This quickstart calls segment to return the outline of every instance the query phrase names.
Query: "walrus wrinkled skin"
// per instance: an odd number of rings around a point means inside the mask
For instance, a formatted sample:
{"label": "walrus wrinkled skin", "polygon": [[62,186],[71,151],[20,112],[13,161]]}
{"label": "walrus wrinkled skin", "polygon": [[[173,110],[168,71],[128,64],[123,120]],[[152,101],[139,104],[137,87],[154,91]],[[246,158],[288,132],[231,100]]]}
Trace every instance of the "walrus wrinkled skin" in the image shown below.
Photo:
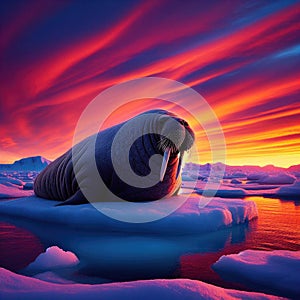
{"label": "walrus wrinkled skin", "polygon": [[[167,111],[163,110],[150,110],[123,123],[114,126],[97,133],[94,153],[98,171],[103,181],[109,190],[116,196],[128,201],[138,202],[156,200],[176,194],[180,187],[181,181],[180,171],[183,153],[191,148],[194,142],[194,133],[186,121]],[[61,205],[87,203],[86,194],[80,188],[93,189],[91,175],[89,171],[89,159],[84,158],[85,161],[80,161],[82,155],[79,155],[79,162],[72,160],[72,148],[47,166],[37,177],[34,183],[34,191],[37,196],[43,198],[62,201]],[[133,144],[129,152],[129,160],[132,171],[139,176],[147,176],[151,171],[149,164],[149,159],[155,154],[160,154],[159,169],[154,175],[158,178],[155,185],[145,188],[136,187],[126,183],[116,174],[113,164],[111,155],[111,151],[114,138],[122,126],[130,120],[130,130],[121,138],[126,139],[133,132],[139,136]],[[74,146],[84,154],[88,138]],[[97,197],[101,199],[105,198],[107,194],[102,190],[97,192]],[[120,151],[122,151],[122,141],[119,141],[120,147]],[[76,177],[73,166],[76,162],[76,169]],[[142,122],[138,116],[143,116]],[[155,131],[148,131],[149,128]]]}

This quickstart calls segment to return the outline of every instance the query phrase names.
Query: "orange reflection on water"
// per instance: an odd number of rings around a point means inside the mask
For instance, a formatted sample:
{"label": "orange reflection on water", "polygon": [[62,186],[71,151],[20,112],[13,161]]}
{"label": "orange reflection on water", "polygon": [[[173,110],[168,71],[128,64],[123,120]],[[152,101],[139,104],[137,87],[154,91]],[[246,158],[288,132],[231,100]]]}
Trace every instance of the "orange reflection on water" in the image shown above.
{"label": "orange reflection on water", "polygon": [[[276,249],[300,251],[300,202],[296,200],[284,200],[260,197],[248,197],[244,201],[255,201],[258,209],[258,218],[251,221],[248,225],[240,225],[234,226],[232,231],[224,246],[220,247],[218,251],[214,251],[203,253],[191,253],[180,256],[179,267],[177,271],[181,277],[186,278],[197,279],[228,288],[245,289],[241,285],[225,281],[210,267],[223,255],[234,254],[248,249],[267,250],[271,251]],[[223,235],[227,232],[224,230]]]}
{"label": "orange reflection on water", "polygon": [[300,202],[296,200],[294,201],[276,199],[260,197],[250,197],[245,200],[251,200],[256,202],[259,213],[256,230],[254,237],[255,241],[249,241],[249,246],[253,248],[266,250],[275,249],[281,249],[300,250]]}

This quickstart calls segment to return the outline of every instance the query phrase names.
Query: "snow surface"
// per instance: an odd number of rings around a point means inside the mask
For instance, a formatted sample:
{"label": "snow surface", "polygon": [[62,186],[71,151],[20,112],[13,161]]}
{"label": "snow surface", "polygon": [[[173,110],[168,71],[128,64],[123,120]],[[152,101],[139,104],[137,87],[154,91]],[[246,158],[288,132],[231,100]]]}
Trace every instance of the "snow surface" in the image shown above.
{"label": "snow surface", "polygon": [[208,189],[205,190],[197,188],[196,191],[197,193],[202,194],[205,192],[206,195],[215,195],[216,197],[229,198],[242,198],[246,196],[247,194],[248,193],[244,190],[240,188],[233,188],[229,186],[222,185],[218,190]]}
{"label": "snow surface", "polygon": [[2,175],[0,178],[0,184],[11,187],[11,186],[14,187],[22,187],[24,184],[24,182],[20,180],[15,178]]}
{"label": "snow surface", "polygon": [[[90,204],[86,204],[75,206],[54,206],[59,202],[51,200],[47,200],[36,197],[30,197],[7,201],[0,202],[0,214],[16,217],[23,217],[42,222],[47,222],[61,224],[65,224],[73,228],[86,229],[103,232],[119,231],[120,232],[146,232],[162,234],[163,233],[173,234],[182,233],[198,233],[215,231],[224,227],[246,222],[258,216],[257,209],[255,202],[238,199],[228,199],[214,198],[203,208],[199,207],[203,198],[199,195],[193,194],[189,198],[179,209],[166,217],[156,221],[145,223],[127,223],[115,220],[108,217],[98,211]],[[115,215],[129,214],[122,209],[124,203],[115,203],[117,206],[106,208],[109,210],[114,210]],[[163,214],[161,207],[157,201],[156,209],[151,208],[151,213],[160,216]],[[173,197],[160,201],[179,201],[184,195]],[[139,214],[148,214],[146,207],[143,211],[139,211]]]}
{"label": "snow surface", "polygon": [[34,278],[39,279],[43,281],[54,283],[65,284],[70,284],[75,283],[74,281],[70,280],[68,280],[59,276],[59,275],[53,272],[49,271],[46,272],[40,273],[39,273],[33,276]]}
{"label": "snow surface", "polygon": [[[281,186],[279,185],[261,184],[259,184],[251,182],[247,182],[246,184],[239,184],[239,186],[238,187],[243,189],[247,191],[247,194],[249,194],[248,191],[250,190],[259,191],[257,192],[258,194],[260,189],[261,190],[275,189]],[[234,185],[229,185],[232,186],[234,189],[235,185]]]}
{"label": "snow surface", "polygon": [[28,182],[26,183],[18,178],[17,177],[19,175],[20,175],[17,171],[16,174],[13,174],[16,177],[12,177],[12,174],[10,175],[2,173],[0,173],[0,199],[10,198],[14,198],[30,196],[34,194],[30,189],[26,188],[25,187],[25,191],[24,188],[27,184],[31,184]]}
{"label": "snow surface", "polygon": [[35,193],[31,190],[24,190],[19,188],[18,186],[12,185],[9,186],[7,183],[3,184],[4,183],[0,183],[0,199],[14,198],[31,196]]}
{"label": "snow surface", "polygon": [[26,271],[29,272],[41,272],[48,271],[54,269],[62,268],[67,267],[71,267],[76,265],[80,262],[79,261],[75,254],[69,251],[65,251],[56,246],[53,246],[46,249],[46,252],[40,254],[35,260],[35,261],[30,264],[26,267]]}
{"label": "snow surface", "polygon": [[170,299],[174,300],[191,299],[197,300],[204,299],[277,299],[276,297],[270,295],[225,289],[198,281],[186,279],[180,279],[166,280],[162,279],[143,281],[137,281],[120,283],[98,284],[93,285],[85,284],[60,284],[47,282],[34,278],[27,277],[13,273],[0,267],[0,298],[8,300],[13,299],[32,300],[39,299],[92,299],[121,299],[125,300],[130,299],[141,299],[145,300],[162,299]]}
{"label": "snow surface", "polygon": [[[218,188],[218,189],[211,188],[207,188],[206,186],[206,182],[200,181],[199,180],[196,184],[195,189],[194,187],[195,192],[201,195],[205,193],[206,196],[212,196],[224,198],[242,198],[246,196],[247,196],[247,191],[243,190],[245,189],[240,188],[239,184],[237,188],[235,185],[229,185],[223,184],[221,183]],[[193,188],[195,184],[194,182],[183,181],[182,183],[182,187],[185,188]]]}
{"label": "snow surface", "polygon": [[236,254],[224,255],[213,265],[213,269],[219,273],[224,279],[241,283],[244,285],[259,291],[276,293],[282,296],[300,299],[300,278],[299,274],[300,268],[300,251],[277,250],[271,251],[246,250]]}
{"label": "snow surface", "polygon": [[250,180],[259,180],[264,177],[268,176],[268,174],[264,172],[253,172],[255,173],[251,173],[247,175],[247,179]]}
{"label": "snow surface", "polygon": [[300,199],[300,181],[295,181],[294,184],[290,185],[288,185],[280,187],[277,193],[279,196],[284,197],[298,197],[299,201]]}
{"label": "snow surface", "polygon": [[247,174],[246,173],[238,172],[234,172],[231,174],[226,173],[224,176],[224,178],[228,179],[239,178],[246,178],[247,176]]}

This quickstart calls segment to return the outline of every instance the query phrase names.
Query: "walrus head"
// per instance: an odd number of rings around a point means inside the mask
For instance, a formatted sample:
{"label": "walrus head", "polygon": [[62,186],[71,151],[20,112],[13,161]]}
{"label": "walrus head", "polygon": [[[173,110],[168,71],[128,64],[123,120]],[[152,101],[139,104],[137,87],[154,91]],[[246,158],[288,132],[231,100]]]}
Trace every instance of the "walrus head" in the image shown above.
{"label": "walrus head", "polygon": [[163,154],[163,157],[160,174],[160,181],[163,181],[167,167],[170,157],[178,156],[179,160],[178,167],[176,174],[176,179],[180,172],[183,156],[185,151],[189,150],[193,145],[195,139],[195,135],[188,122],[172,113],[164,110],[153,110],[146,113],[150,113],[161,114],[158,119],[158,132],[161,132],[157,141],[157,146],[159,153]]}

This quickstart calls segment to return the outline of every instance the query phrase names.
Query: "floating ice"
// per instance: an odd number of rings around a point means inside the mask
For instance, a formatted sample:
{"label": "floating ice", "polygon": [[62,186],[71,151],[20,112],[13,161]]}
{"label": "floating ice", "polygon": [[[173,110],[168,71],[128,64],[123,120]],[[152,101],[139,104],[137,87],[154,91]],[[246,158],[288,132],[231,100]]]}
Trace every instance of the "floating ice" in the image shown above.
{"label": "floating ice", "polygon": [[[36,221],[63,224],[73,228],[86,229],[102,232],[109,232],[113,231],[126,232],[146,232],[162,234],[198,233],[215,231],[224,227],[249,221],[258,215],[255,202],[238,199],[228,199],[214,198],[203,208],[198,206],[207,200],[193,193],[189,198],[179,209],[166,217],[153,222],[143,223],[126,223],[115,220],[108,217],[98,211],[90,204],[85,204],[76,206],[54,206],[59,202],[51,200],[47,200],[36,197],[31,197],[8,201],[2,201],[0,204],[0,214],[16,217],[25,217]],[[122,217],[122,214],[127,213],[122,210],[123,203],[117,203],[114,208],[110,207],[106,210],[114,210],[114,214]],[[151,214],[157,214],[158,217],[162,215],[161,208],[158,201],[155,209],[151,208]],[[148,214],[147,208],[138,212],[141,214]],[[161,201],[174,201],[172,197]],[[182,195],[176,198],[175,200],[180,197],[185,197]]]}
{"label": "floating ice", "polygon": [[300,299],[300,279],[299,275],[300,265],[300,251],[277,250],[273,251],[267,251],[247,250],[236,254],[224,255],[213,265],[213,269],[217,271],[224,279],[241,283],[244,285],[256,290],[268,293],[276,293],[279,295],[296,299],[296,298]]}
{"label": "floating ice", "polygon": [[232,184],[241,184],[242,182],[241,181],[236,179],[233,179],[229,182]]}
{"label": "floating ice", "polygon": [[199,185],[196,186],[196,192],[200,194],[204,194],[204,190],[206,195],[213,195],[217,197],[228,198],[242,198],[246,196],[248,194],[247,193],[244,189],[240,188],[233,187],[222,184],[217,190],[209,189],[199,188]]}
{"label": "floating ice", "polygon": [[295,181],[294,184],[290,185],[283,186],[279,188],[278,193],[277,191],[278,196],[285,197],[298,197],[299,201],[300,199],[300,181]]}
{"label": "floating ice", "polygon": [[25,268],[27,272],[43,272],[55,269],[67,267],[71,267],[76,265],[80,262],[79,261],[75,254],[69,251],[65,251],[56,246],[53,246],[46,249],[46,252],[42,253],[36,258],[34,262],[33,262]]}
{"label": "floating ice", "polygon": [[277,173],[279,174],[269,175],[265,176],[259,179],[258,180],[257,182],[261,184],[293,184],[296,179],[296,177],[292,175],[285,173]]}

